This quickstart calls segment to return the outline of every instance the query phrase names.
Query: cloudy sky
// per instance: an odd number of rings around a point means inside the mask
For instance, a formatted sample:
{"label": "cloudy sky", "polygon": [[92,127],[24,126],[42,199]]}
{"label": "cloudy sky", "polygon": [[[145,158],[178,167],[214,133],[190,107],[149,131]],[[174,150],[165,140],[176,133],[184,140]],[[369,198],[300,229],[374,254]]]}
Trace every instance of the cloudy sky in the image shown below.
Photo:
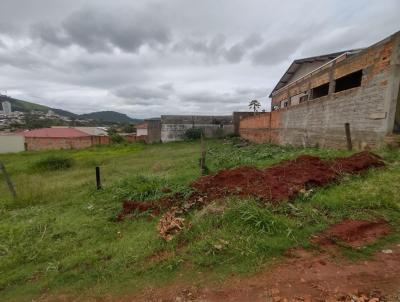
{"label": "cloudy sky", "polygon": [[400,29],[400,0],[392,0],[275,1],[265,0],[134,0],[92,0],[0,0],[0,91],[14,97],[80,113],[104,110],[114,110],[139,118],[158,116],[162,114],[228,114],[235,110],[246,110],[249,100],[256,98],[260,100],[264,108],[268,108],[269,102],[267,96],[293,59],[354,48],[367,46],[378,41]]}

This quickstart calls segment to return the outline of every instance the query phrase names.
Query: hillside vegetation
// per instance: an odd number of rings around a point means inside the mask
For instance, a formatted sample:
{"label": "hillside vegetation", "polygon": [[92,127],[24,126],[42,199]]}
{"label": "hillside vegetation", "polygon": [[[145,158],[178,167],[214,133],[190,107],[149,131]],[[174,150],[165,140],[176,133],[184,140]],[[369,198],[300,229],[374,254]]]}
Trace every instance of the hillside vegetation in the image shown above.
{"label": "hillside vegetation", "polygon": [[113,111],[103,111],[95,112],[84,114],[77,114],[61,109],[51,108],[47,106],[42,105],[17,99],[9,97],[0,96],[0,103],[4,101],[9,101],[12,105],[12,111],[19,111],[28,113],[33,110],[42,112],[46,113],[50,110],[52,110],[56,113],[63,116],[76,119],[89,119],[111,123],[137,123],[143,121],[140,119],[134,119],[130,117],[125,114]]}
{"label": "hillside vegetation", "polygon": [[46,106],[30,102],[8,97],[0,96],[0,102],[7,101],[9,101],[12,105],[12,110],[14,111],[29,112],[32,110],[44,112],[46,112],[51,109],[52,108],[50,108]]}
{"label": "hillside vegetation", "polygon": [[[317,189],[313,193],[279,205],[265,205],[253,199],[229,198],[211,205],[212,209],[189,212],[185,218],[192,228],[186,228],[168,243],[159,237],[156,231],[157,216],[152,219],[144,213],[117,223],[115,218],[121,209],[121,202],[127,198],[146,201],[177,192],[187,193],[189,184],[199,177],[200,142],[192,141],[150,145],[140,144],[102,146],[79,151],[31,152],[1,155],[0,162],[4,163],[16,185],[18,199],[12,200],[3,179],[0,175],[0,295],[3,300],[28,301],[36,298],[63,295],[78,297],[118,296],[139,291],[148,286],[166,284],[178,279],[199,282],[206,280],[220,281],[233,274],[249,274],[267,267],[273,258],[279,258],[287,249],[297,246],[311,247],[310,236],[345,218],[387,219],[393,230],[390,235],[361,250],[342,248],[342,254],[354,260],[367,257],[373,252],[391,242],[400,242],[400,155],[398,151],[382,149],[377,152],[387,162],[387,168],[373,169],[359,176],[345,176],[340,183]],[[304,154],[317,155],[326,158],[349,155],[347,151],[294,148],[266,144],[242,146],[233,140],[207,140],[207,166],[211,173],[224,169],[243,165],[263,167]],[[103,190],[95,190],[95,166],[101,166]],[[59,168],[60,161],[73,163]]]}

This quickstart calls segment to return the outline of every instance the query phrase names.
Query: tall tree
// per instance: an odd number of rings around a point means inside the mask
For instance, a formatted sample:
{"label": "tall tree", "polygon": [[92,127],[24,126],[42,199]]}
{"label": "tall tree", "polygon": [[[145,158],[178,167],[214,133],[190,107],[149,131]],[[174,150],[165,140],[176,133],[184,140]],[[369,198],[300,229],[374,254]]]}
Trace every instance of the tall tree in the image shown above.
{"label": "tall tree", "polygon": [[260,102],[257,100],[252,100],[251,102],[250,100],[249,107],[251,109],[253,109],[255,115],[256,111],[257,113],[258,111],[261,106]]}

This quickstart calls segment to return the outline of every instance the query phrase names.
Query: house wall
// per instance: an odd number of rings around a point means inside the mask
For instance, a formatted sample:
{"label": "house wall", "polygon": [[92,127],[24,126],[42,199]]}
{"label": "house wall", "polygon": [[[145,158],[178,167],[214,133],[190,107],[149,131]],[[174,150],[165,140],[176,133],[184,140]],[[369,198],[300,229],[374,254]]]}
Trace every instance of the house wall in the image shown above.
{"label": "house wall", "polygon": [[109,144],[110,142],[110,140],[109,136],[91,136],[91,143],[93,146],[96,145],[100,145]]}
{"label": "house wall", "polygon": [[161,116],[161,142],[169,142],[173,141],[182,140],[186,131],[191,128],[199,128],[203,129],[205,137],[212,138],[222,137],[234,133],[234,128],[232,116],[199,116],[171,115],[166,116]]}
{"label": "house wall", "polygon": [[68,138],[46,138],[26,137],[25,140],[26,146],[29,151],[49,150],[72,149],[80,149],[89,147],[93,145],[92,137],[88,137]]}
{"label": "house wall", "polygon": [[332,88],[328,95],[273,112],[273,116],[278,114],[277,123],[269,125],[269,116],[249,117],[242,120],[240,124],[240,131],[242,136],[256,142],[270,141],[268,131],[261,129],[269,129],[276,134],[277,141],[281,144],[342,148],[346,146],[344,123],[350,123],[353,146],[360,149],[370,146],[378,146],[382,144],[386,135],[392,133],[394,126],[395,115],[399,90],[400,76],[400,34],[398,33],[382,41],[343,61],[337,63],[330,68],[325,69],[311,77],[297,83],[273,96],[272,103],[277,104],[283,99],[328,82],[333,88],[336,79],[361,69],[363,70],[361,86],[335,93]]}
{"label": "house wall", "polygon": [[20,152],[25,150],[24,145],[24,137],[21,135],[0,135],[0,153],[9,153]]}
{"label": "house wall", "polygon": [[136,129],[136,135],[139,136],[147,136],[148,132],[148,130],[146,129],[142,129],[138,128],[140,129]]}
{"label": "house wall", "polygon": [[129,142],[133,142],[142,141],[147,142],[148,138],[147,135],[138,135],[134,133],[127,133],[125,134],[121,134],[121,135],[125,140]]}

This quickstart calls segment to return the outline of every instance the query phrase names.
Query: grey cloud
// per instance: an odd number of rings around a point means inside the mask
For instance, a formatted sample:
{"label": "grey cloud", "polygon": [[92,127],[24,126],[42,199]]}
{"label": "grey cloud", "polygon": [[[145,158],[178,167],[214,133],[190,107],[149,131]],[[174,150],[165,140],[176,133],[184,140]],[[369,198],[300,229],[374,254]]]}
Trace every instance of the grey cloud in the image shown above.
{"label": "grey cloud", "polygon": [[212,39],[185,39],[175,44],[173,50],[180,52],[185,51],[202,55],[207,63],[223,63],[223,61],[231,63],[239,63],[247,53],[262,42],[261,35],[253,34],[244,39],[229,46],[225,35],[221,34],[216,34]]}
{"label": "grey cloud", "polygon": [[38,38],[40,41],[52,44],[60,47],[69,46],[71,43],[69,38],[64,31],[60,28],[56,28],[55,26],[42,22],[41,22],[33,25],[32,25],[31,29],[31,33],[34,38]]}
{"label": "grey cloud", "polygon": [[[97,110],[115,110],[139,117],[153,117],[162,114],[227,114],[234,110],[246,110],[249,100],[256,97],[266,109],[268,89],[274,86],[292,59],[349,48],[370,45],[399,29],[400,21],[397,15],[400,8],[400,2],[396,0],[369,1],[367,6],[364,0],[340,3],[330,0],[317,2],[309,0],[291,2],[254,0],[225,2],[212,0],[193,1],[181,0],[116,0],[111,2],[106,0],[33,1],[19,0],[3,0],[0,15],[0,74],[1,90],[7,89],[13,95],[35,101],[49,105],[53,104],[79,113]],[[307,6],[307,19],[300,10]]]}
{"label": "grey cloud", "polygon": [[227,61],[232,63],[236,63],[241,61],[246,52],[251,50],[255,47],[262,43],[262,39],[260,35],[254,34],[248,37],[241,42],[237,43],[230,48],[226,50],[224,55]]}
{"label": "grey cloud", "polygon": [[265,94],[265,90],[262,88],[247,87],[245,88],[241,87],[230,91],[219,93],[212,92],[208,91],[198,91],[179,95],[180,99],[186,103],[201,104],[219,104],[230,105],[234,106],[241,103],[247,103],[250,99],[258,97]]}
{"label": "grey cloud", "polygon": [[165,25],[152,18],[150,12],[146,11],[137,12],[120,10],[108,11],[103,10],[94,7],[81,9],[71,14],[62,22],[61,26],[55,26],[43,23],[37,23],[32,26],[32,34],[43,42],[60,46],[77,45],[85,49],[90,52],[112,52],[114,47],[126,52],[137,52],[142,45],[150,45],[167,44],[170,39],[170,33]]}
{"label": "grey cloud", "polygon": [[171,83],[164,83],[157,86],[151,87],[142,87],[134,85],[129,85],[117,88],[112,92],[116,96],[125,99],[124,104],[149,105],[153,105],[163,103],[171,97],[174,90]]}
{"label": "grey cloud", "polygon": [[252,59],[254,64],[258,64],[273,65],[280,63],[282,61],[287,59],[299,49],[302,45],[303,41],[303,35],[298,36],[294,34],[293,36],[281,39],[271,42],[267,43],[261,48],[255,51]]}

